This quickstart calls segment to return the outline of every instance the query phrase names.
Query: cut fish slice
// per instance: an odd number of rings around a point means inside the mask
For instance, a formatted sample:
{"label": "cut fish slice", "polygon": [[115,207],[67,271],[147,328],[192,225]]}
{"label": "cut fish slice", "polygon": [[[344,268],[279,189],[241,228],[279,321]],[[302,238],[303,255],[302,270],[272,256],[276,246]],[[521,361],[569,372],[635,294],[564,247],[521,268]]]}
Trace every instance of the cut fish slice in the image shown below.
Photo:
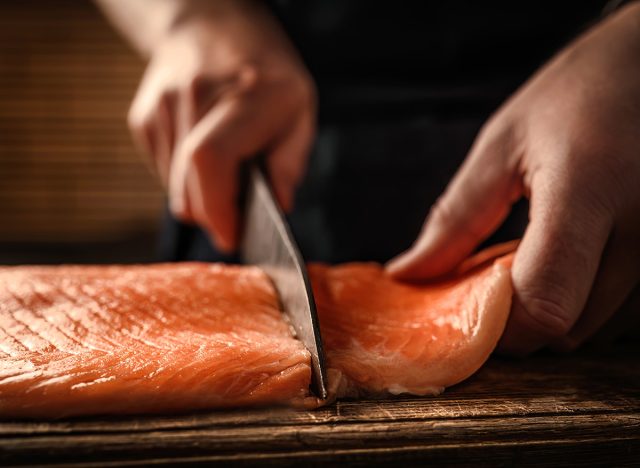
{"label": "cut fish slice", "polygon": [[74,415],[168,412],[236,406],[294,403],[306,396],[310,378],[309,354],[301,343],[293,338],[279,309],[277,300],[268,278],[258,268],[199,264],[175,264],[171,265],[91,267],[72,266],[50,267],[17,267],[0,269],[0,416],[5,417],[60,417]]}
{"label": "cut fish slice", "polygon": [[[308,396],[311,374],[309,353],[291,334],[269,279],[258,268],[188,263],[139,266],[0,267],[0,418],[43,418],[98,414],[159,413],[242,406],[285,404],[310,408],[327,403]],[[447,278],[424,284],[404,284],[387,277],[379,264],[311,265],[310,269],[328,361],[331,397],[393,393],[435,394],[473,374],[489,356],[504,328],[511,301],[510,265],[514,243],[485,251],[467,260]]]}
{"label": "cut fish slice", "polygon": [[380,265],[372,263],[353,263],[340,266],[310,265],[310,272],[329,366],[332,370],[332,386],[338,396],[378,395],[408,393],[417,395],[436,394],[468,377],[481,367],[495,347],[504,329],[511,305],[512,290],[509,270],[516,243],[507,243],[488,249],[470,258],[446,278],[423,284],[402,283],[387,276]]}

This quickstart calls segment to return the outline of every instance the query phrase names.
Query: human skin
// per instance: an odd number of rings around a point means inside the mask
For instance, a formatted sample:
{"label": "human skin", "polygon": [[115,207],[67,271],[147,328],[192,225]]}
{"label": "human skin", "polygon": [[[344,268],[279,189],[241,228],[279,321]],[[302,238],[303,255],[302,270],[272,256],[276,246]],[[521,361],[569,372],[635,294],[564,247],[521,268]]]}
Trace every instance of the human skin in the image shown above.
{"label": "human skin", "polygon": [[[638,284],[640,273],[640,6],[637,1],[615,13],[569,45],[536,74],[487,121],[460,170],[432,210],[414,247],[387,266],[388,273],[406,280],[425,280],[445,273],[470,254],[505,219],[513,203],[524,195],[530,199],[530,222],[516,254],[512,274],[515,295],[511,316],[500,347],[510,354],[526,354],[546,345],[571,350],[588,338],[610,318]],[[128,117],[135,137],[148,152],[168,190],[171,211],[179,218],[205,227],[218,247],[229,250],[236,246],[238,219],[236,208],[238,166],[258,153],[266,153],[270,176],[281,204],[289,210],[304,167],[315,129],[315,94],[313,82],[282,30],[258,3],[240,0],[199,1],[195,0],[98,0],[110,17],[150,62]]]}
{"label": "human skin", "polygon": [[165,0],[161,2],[154,0],[99,0],[99,4],[138,50],[149,58],[149,62],[127,117],[135,140],[150,157],[167,191],[171,211],[178,219],[200,225],[207,231],[218,248],[224,251],[231,251],[237,246],[239,174],[243,161],[263,155],[276,197],[286,212],[292,209],[295,190],[304,175],[308,152],[315,134],[316,94],[314,82],[285,33],[261,3],[244,0]]}
{"label": "human skin", "polygon": [[510,354],[525,355],[545,346],[563,350],[573,349],[590,337],[611,317],[638,285],[640,277],[640,3],[634,1],[574,41],[531,78],[484,125],[461,168],[431,210],[418,238],[412,247],[387,265],[387,271],[395,277],[408,280],[425,280],[445,273],[467,256],[500,225],[510,211],[512,204],[524,196],[530,200],[529,223],[515,256],[512,272],[514,303],[499,349]]}

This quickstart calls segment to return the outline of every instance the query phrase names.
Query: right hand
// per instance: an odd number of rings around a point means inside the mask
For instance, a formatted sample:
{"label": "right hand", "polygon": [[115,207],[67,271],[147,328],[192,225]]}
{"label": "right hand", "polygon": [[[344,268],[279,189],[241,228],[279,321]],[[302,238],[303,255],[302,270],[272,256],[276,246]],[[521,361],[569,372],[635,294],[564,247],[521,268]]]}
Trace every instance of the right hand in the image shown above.
{"label": "right hand", "polygon": [[152,51],[150,61],[129,113],[129,125],[136,140],[149,155],[168,193],[170,209],[178,219],[198,224],[208,232],[219,249],[229,252],[236,248],[239,222],[237,202],[240,162],[260,154],[265,154],[268,172],[277,198],[286,212],[292,208],[295,191],[304,173],[307,157],[315,132],[316,100],[315,85],[293,46],[270,13],[257,2],[219,0],[208,4],[193,2],[199,11],[187,11]]}

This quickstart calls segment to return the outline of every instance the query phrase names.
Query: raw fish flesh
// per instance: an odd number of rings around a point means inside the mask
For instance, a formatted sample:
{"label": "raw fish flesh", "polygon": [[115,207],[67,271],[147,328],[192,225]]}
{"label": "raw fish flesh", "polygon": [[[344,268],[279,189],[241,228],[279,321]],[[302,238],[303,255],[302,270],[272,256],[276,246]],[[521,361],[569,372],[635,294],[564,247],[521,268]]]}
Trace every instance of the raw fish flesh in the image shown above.
{"label": "raw fish flesh", "polygon": [[11,267],[0,269],[0,417],[59,417],[72,415],[171,412],[207,408],[294,403],[306,396],[310,378],[309,354],[302,344],[293,338],[282,316],[270,281],[259,268],[191,263],[144,266],[109,266]]}
{"label": "raw fish flesh", "polygon": [[399,394],[436,394],[471,375],[482,365],[496,345],[506,323],[512,295],[509,268],[515,243],[498,246],[471,257],[445,278],[422,284],[401,283],[386,276],[380,264],[357,263],[332,266],[313,264],[309,266],[329,368],[330,400],[321,401],[309,395],[310,357],[303,345],[293,337],[269,279],[256,267],[193,263],[138,266],[29,266],[0,268],[0,418],[55,418],[78,415],[179,412],[202,409],[281,404],[310,408],[344,396]]}
{"label": "raw fish flesh", "polygon": [[488,249],[465,261],[450,275],[437,281],[421,284],[402,283],[387,276],[379,264],[371,263],[354,263],[335,266],[313,265],[309,266],[329,368],[334,369],[332,385],[340,396],[376,395],[408,393],[417,395],[436,394],[468,377],[481,367],[495,347],[504,329],[510,308],[512,293],[510,268],[515,242]]}

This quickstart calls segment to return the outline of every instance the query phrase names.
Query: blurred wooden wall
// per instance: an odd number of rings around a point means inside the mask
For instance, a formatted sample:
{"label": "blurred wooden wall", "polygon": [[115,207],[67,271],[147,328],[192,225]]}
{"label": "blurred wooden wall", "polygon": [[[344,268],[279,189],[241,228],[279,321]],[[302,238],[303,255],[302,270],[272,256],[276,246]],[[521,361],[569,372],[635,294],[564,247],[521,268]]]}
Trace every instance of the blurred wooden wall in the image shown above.
{"label": "blurred wooden wall", "polygon": [[0,2],[0,242],[39,243],[108,242],[155,231],[162,204],[162,195],[158,185],[133,147],[126,125],[126,112],[144,67],[143,63],[111,28],[91,1],[26,0]]}

